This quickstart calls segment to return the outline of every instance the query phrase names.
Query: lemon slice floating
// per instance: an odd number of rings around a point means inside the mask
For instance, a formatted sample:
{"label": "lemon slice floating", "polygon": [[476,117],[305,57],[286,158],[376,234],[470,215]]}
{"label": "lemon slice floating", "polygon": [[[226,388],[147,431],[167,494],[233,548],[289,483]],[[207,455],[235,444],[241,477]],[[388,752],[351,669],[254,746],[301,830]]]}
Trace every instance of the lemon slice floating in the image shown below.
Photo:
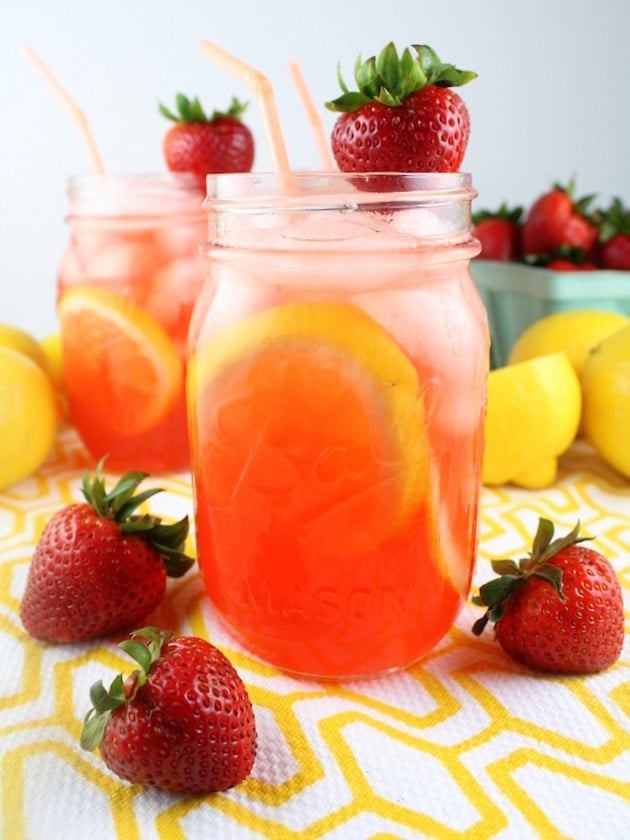
{"label": "lemon slice floating", "polygon": [[549,486],[554,482],[557,472],[557,458],[570,446],[577,434],[581,411],[581,392],[579,380],[566,353],[556,353],[492,370],[489,376],[485,436],[486,440],[482,472],[484,485],[495,485],[511,482],[523,487],[533,489]]}
{"label": "lemon slice floating", "polygon": [[307,542],[333,540],[340,551],[351,553],[374,547],[395,536],[429,496],[429,450],[417,372],[412,362],[383,327],[357,307],[348,304],[311,302],[282,305],[259,313],[212,336],[190,360],[188,372],[189,405],[193,406],[193,437],[199,436],[207,484],[205,491],[212,505],[253,510],[273,504],[289,527],[299,522]]}
{"label": "lemon slice floating", "polygon": [[172,342],[161,324],[136,305],[105,289],[87,286],[75,286],[62,295],[59,305],[60,330],[63,338],[64,373],[71,397],[73,415],[86,411],[93,417],[97,415],[100,426],[120,435],[129,436],[142,433],[157,423],[172,408],[182,388],[182,363]]}

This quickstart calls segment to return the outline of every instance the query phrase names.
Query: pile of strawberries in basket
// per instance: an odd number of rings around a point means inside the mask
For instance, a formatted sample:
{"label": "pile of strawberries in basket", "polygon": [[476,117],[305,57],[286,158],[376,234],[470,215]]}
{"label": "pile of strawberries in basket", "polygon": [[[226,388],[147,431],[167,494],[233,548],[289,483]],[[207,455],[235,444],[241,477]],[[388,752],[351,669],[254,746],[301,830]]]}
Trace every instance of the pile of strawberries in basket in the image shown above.
{"label": "pile of strawberries in basket", "polygon": [[517,261],[558,271],[598,270],[602,269],[630,271],[630,209],[616,196],[607,207],[601,208],[594,205],[596,196],[591,195],[576,199],[574,193],[574,183],[566,187],[555,185],[537,198],[526,213],[522,207],[511,208],[505,203],[496,211],[481,210],[474,214],[475,234],[482,246],[481,259],[499,261]]}

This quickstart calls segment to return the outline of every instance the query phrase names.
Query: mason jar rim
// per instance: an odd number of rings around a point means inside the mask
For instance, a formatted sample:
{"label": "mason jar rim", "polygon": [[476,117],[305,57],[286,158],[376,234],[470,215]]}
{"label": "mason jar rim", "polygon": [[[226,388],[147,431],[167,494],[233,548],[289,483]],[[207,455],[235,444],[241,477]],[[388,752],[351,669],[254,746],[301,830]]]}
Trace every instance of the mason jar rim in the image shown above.
{"label": "mason jar rim", "polygon": [[108,217],[160,216],[174,213],[203,213],[202,203],[204,195],[198,177],[192,173],[163,171],[156,173],[91,173],[71,176],[67,182],[67,195],[70,206],[70,216]]}
{"label": "mason jar rim", "polygon": [[439,204],[473,200],[477,194],[473,187],[471,174],[464,172],[417,172],[353,172],[304,170],[285,173],[269,172],[231,173],[210,174],[206,176],[206,196],[203,206],[207,211],[240,213],[289,210],[343,209],[346,204],[353,209],[379,209],[385,205],[390,208],[411,205],[431,207]]}

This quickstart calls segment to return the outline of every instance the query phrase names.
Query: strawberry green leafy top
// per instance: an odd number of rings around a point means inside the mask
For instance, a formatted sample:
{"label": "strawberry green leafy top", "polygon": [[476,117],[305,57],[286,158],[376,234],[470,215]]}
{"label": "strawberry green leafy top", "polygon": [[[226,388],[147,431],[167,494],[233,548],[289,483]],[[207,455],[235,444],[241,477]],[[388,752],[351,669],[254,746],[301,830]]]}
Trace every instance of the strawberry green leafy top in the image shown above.
{"label": "strawberry green leafy top", "polygon": [[459,69],[452,64],[442,63],[434,50],[429,45],[413,45],[411,49],[415,50],[415,56],[408,47],[399,56],[395,46],[391,41],[377,56],[373,56],[364,62],[359,54],[355,64],[354,76],[358,91],[351,91],[346,85],[339,67],[337,73],[338,80],[343,93],[338,98],[326,103],[327,109],[338,112],[353,112],[372,101],[394,107],[398,106],[413,93],[428,85],[440,87],[451,87],[464,85],[478,76],[472,71]]}
{"label": "strawberry green leafy top", "polygon": [[554,539],[554,524],[550,521],[541,517],[534,540],[532,551],[517,563],[511,559],[494,560],[491,564],[493,571],[500,576],[480,586],[479,595],[473,596],[472,600],[475,605],[488,607],[483,616],[475,622],[473,629],[474,635],[481,635],[488,621],[496,623],[503,617],[510,596],[531,577],[537,577],[549,582],[561,600],[566,600],[562,585],[563,571],[551,564],[552,558],[566,548],[591,539],[590,537],[579,537],[580,522],[567,535]]}
{"label": "strawberry green leafy top", "polygon": [[158,552],[169,577],[182,577],[195,561],[185,553],[185,544],[189,529],[188,517],[184,516],[181,520],[168,524],[162,523],[161,518],[148,513],[141,514],[137,513],[138,507],[153,495],[162,492],[162,488],[152,488],[136,494],[139,485],[149,474],[138,471],[131,471],[122,476],[113,488],[108,492],[101,474],[105,458],[100,460],[92,480],[86,470],[83,475],[81,489],[86,500],[100,516],[115,521],[122,533],[140,535]]}
{"label": "strawberry green leafy top", "polygon": [[224,111],[214,110],[210,116],[206,114],[198,97],[190,99],[183,93],[177,93],[176,98],[176,112],[170,111],[163,103],[158,103],[160,113],[168,119],[177,123],[210,123],[222,118],[229,117],[239,121],[249,104],[238,101],[237,97],[232,97],[229,108]]}
{"label": "strawberry green leafy top", "polygon": [[[153,664],[160,658],[163,646],[174,634],[170,631],[163,631],[158,628],[150,626],[133,632],[130,638],[119,643],[118,647],[127,653],[140,667],[126,677],[120,674],[115,677],[108,691],[103,685],[102,681],[93,684],[90,690],[92,705],[85,717],[80,739],[81,748],[91,752],[100,744],[109,718],[115,709],[134,700],[139,689],[146,684],[149,672]],[[144,643],[137,639],[144,638]]]}

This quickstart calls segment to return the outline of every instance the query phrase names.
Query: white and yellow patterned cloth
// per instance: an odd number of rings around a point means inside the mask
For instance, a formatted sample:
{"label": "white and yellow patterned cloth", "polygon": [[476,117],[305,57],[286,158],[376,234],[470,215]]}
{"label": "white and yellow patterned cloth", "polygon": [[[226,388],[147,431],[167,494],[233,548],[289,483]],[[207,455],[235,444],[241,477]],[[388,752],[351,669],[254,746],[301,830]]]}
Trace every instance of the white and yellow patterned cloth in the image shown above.
{"label": "white and yellow patterned cloth", "polygon": [[[331,684],[294,680],[257,661],[240,648],[216,625],[196,572],[170,583],[167,597],[152,620],[162,626],[208,638],[224,650],[244,678],[255,707],[260,747],[252,775],[237,788],[222,794],[192,798],[155,793],[121,781],[107,770],[98,754],[81,751],[78,738],[91,684],[129,668],[129,660],[113,642],[51,646],[32,641],[22,629],[18,609],[34,547],[47,519],[63,504],[81,500],[80,479],[86,460],[72,430],[64,430],[49,461],[36,476],[0,494],[0,775],[2,840],[198,840],[202,839],[407,840],[414,838],[531,838],[587,840],[630,837],[630,647],[627,643],[617,664],[603,673],[585,678],[556,678],[528,672],[506,658],[490,632],[476,639],[470,629],[480,610],[467,606],[450,634],[424,662],[401,673],[377,680]],[[525,554],[539,516],[551,518],[562,534],[581,520],[583,533],[597,535],[595,546],[611,559],[622,581],[627,605],[630,601],[630,484],[606,468],[587,447],[577,446],[564,458],[558,483],[541,493],[507,488],[484,490],[477,585],[492,576],[489,557]],[[188,476],[170,476],[155,482],[166,490],[151,499],[152,511],[171,518],[193,513]]]}

